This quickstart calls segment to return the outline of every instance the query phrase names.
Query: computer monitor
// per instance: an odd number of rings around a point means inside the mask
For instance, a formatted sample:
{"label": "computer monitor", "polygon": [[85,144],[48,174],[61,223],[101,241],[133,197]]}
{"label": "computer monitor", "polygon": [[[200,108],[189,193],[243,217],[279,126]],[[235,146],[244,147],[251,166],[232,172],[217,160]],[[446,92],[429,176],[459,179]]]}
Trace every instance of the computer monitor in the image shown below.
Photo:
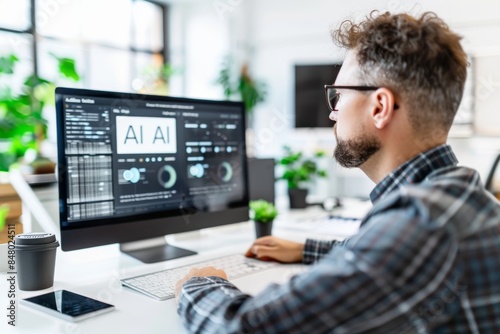
{"label": "computer monitor", "polygon": [[272,158],[248,158],[249,197],[250,201],[257,200],[265,200],[271,203],[275,204],[275,160]]}
{"label": "computer monitor", "polygon": [[249,198],[245,138],[245,106],[238,102],[202,100],[65,88],[56,88],[56,99],[58,150],[58,169],[60,224],[62,250],[67,251],[120,242],[121,250],[147,263],[180,257],[196,253],[166,244],[164,235],[196,230],[248,220],[248,202]]}

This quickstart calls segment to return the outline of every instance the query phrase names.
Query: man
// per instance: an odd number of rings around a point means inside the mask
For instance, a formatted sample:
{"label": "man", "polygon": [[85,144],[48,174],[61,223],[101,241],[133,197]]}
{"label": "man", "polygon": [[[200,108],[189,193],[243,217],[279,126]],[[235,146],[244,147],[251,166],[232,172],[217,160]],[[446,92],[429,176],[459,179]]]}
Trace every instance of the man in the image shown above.
{"label": "man", "polygon": [[377,184],[371,194],[373,208],[363,220],[358,234],[342,242],[306,241],[305,245],[270,237],[256,240],[246,255],[261,258],[271,258],[284,262],[318,263],[286,284],[271,286],[257,296],[244,295],[227,280],[224,272],[211,268],[194,270],[178,284],[178,311],[189,331],[211,333],[255,332],[260,333],[359,333],[363,332],[388,333],[491,333],[500,331],[500,204],[485,191],[475,170],[456,166],[457,161],[450,147],[446,145],[447,135],[462,97],[467,61],[458,36],[449,30],[444,22],[430,12],[416,18],[404,14],[373,13],[362,23],[345,22],[333,34],[335,42],[349,50],[334,86],[325,86],[337,143],[333,156],[344,167],[358,167]]}

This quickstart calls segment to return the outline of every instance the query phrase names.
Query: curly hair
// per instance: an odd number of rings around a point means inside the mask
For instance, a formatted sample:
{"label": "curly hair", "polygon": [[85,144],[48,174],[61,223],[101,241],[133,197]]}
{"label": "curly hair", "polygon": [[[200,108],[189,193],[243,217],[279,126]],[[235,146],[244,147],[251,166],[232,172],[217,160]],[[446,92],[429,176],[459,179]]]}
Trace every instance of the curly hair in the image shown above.
{"label": "curly hair", "polygon": [[453,32],[449,28],[435,13],[427,12],[416,18],[406,14],[393,14],[374,11],[363,22],[356,24],[349,20],[343,22],[338,30],[332,31],[332,38],[337,45],[355,51],[360,68],[360,77],[370,85],[387,87],[400,97],[408,107],[410,121],[414,130],[424,130],[430,120],[448,131],[452,123],[462,98],[468,65],[467,56],[460,44],[461,37]]}

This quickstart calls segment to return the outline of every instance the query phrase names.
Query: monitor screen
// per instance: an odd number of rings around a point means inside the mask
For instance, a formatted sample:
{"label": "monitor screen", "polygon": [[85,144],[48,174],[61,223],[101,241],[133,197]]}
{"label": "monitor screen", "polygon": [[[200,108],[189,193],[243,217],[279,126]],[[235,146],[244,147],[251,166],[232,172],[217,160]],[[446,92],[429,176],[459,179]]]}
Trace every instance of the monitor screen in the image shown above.
{"label": "monitor screen", "polygon": [[324,91],[324,85],[334,83],[341,66],[340,64],[327,64],[323,65],[295,65],[295,128],[333,127],[333,122],[328,118],[329,112],[326,102]]}
{"label": "monitor screen", "polygon": [[122,243],[151,238],[248,220],[248,197],[247,164],[245,145],[244,107],[242,103],[223,101],[212,101],[62,88],[56,88],[56,103],[58,143],[58,164],[61,242],[63,250],[71,250],[113,243]]}

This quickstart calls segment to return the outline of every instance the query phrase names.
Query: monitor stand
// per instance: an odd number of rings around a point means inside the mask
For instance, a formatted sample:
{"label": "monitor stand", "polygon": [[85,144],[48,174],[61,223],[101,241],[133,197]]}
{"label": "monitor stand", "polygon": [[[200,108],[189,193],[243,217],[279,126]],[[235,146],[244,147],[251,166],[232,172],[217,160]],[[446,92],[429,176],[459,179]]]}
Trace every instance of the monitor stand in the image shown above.
{"label": "monitor stand", "polygon": [[120,251],[129,255],[145,263],[152,263],[164,261],[183,257],[197,254],[196,252],[173,246],[167,243],[164,237],[156,238],[125,243],[120,243]]}

